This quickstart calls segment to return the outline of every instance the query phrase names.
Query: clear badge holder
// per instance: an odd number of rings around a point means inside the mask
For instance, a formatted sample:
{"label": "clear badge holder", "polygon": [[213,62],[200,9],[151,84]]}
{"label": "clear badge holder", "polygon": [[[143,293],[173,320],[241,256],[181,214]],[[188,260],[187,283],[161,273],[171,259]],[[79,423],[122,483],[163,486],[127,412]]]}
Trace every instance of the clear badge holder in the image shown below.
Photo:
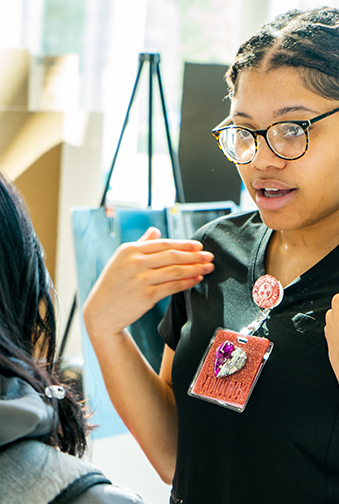
{"label": "clear badge holder", "polygon": [[211,339],[188,391],[189,395],[211,402],[238,412],[243,412],[262,371],[273,349],[273,343],[266,338],[253,335],[267,318],[271,310],[281,302],[283,295],[283,289],[280,283],[273,276],[265,275],[258,279],[253,288],[253,298],[255,302],[261,309],[254,321],[239,332],[221,328],[217,329]]}

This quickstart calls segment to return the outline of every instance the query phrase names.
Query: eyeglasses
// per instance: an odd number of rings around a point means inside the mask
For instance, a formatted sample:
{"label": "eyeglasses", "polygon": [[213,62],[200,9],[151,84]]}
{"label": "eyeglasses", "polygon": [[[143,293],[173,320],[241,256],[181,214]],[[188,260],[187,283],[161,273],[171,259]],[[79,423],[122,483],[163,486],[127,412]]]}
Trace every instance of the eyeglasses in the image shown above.
{"label": "eyeglasses", "polygon": [[[280,158],[288,160],[296,160],[303,156],[307,151],[309,144],[309,138],[308,129],[312,124],[333,114],[339,111],[339,106],[331,111],[317,116],[312,119],[304,121],[285,121],[277,122],[262,130],[252,130],[248,128],[232,125],[227,126],[231,121],[230,116],[218,126],[212,130],[212,133],[217,140],[219,146],[228,159],[237,164],[249,164],[254,158],[258,148],[258,135],[264,137],[271,151]],[[227,124],[221,127],[219,126]]]}

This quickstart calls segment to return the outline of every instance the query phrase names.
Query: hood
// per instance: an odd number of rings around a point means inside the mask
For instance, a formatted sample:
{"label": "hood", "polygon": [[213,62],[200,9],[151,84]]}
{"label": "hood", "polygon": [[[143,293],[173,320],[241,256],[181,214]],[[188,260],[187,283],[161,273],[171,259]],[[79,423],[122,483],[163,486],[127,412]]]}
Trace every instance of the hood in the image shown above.
{"label": "hood", "polygon": [[23,438],[33,438],[49,434],[56,424],[56,415],[52,406],[45,403],[41,397],[32,386],[20,378],[16,377],[5,377],[0,374],[0,447]]}

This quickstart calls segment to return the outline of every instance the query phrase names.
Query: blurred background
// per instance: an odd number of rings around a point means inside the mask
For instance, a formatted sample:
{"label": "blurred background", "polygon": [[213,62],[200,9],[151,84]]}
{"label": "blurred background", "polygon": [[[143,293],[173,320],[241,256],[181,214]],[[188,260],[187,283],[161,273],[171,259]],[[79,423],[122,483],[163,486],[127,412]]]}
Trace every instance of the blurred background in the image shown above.
{"label": "blurred background", "polygon": [[[170,132],[175,152],[179,152],[186,202],[197,202],[230,199],[242,209],[250,205],[240,190],[240,182],[232,178],[232,194],[221,183],[214,163],[206,161],[200,166],[203,154],[197,151],[195,139],[200,142],[200,133],[214,143],[209,131],[228,114],[227,91],[223,76],[239,45],[264,23],[280,13],[290,9],[320,6],[325,2],[311,0],[168,0],[10,0],[0,0],[0,168],[14,180],[26,199],[38,234],[46,251],[47,263],[59,294],[58,319],[61,339],[69,319],[69,314],[77,287],[77,279],[70,210],[76,206],[99,207],[137,74],[140,53],[156,53],[160,55],[161,74]],[[110,196],[114,202],[143,207],[148,205],[148,128],[149,84],[147,73],[144,69],[111,181]],[[125,434],[113,440],[98,439],[93,442],[91,457],[115,482],[138,490],[148,503],[160,504],[168,500],[169,488],[161,482],[131,439]],[[163,114],[156,84],[154,90],[152,208],[157,209],[172,207],[176,200],[176,191],[166,139]],[[64,354],[66,359],[82,361],[80,316],[75,313]],[[201,190],[194,180],[203,171],[207,178]],[[213,144],[220,161],[225,167],[220,176],[226,179],[226,160]],[[339,0],[327,0],[327,5],[339,8]],[[193,128],[202,126],[197,134]]]}

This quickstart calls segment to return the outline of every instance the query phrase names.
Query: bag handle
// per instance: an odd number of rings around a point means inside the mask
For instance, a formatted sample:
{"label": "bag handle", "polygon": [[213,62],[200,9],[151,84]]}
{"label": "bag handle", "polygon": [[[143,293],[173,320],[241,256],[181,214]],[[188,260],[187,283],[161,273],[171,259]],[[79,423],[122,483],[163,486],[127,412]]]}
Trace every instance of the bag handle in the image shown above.
{"label": "bag handle", "polygon": [[85,492],[90,488],[95,485],[100,484],[113,484],[102,473],[98,472],[90,472],[76,479],[57,495],[49,504],[68,504],[72,502],[76,498]]}

